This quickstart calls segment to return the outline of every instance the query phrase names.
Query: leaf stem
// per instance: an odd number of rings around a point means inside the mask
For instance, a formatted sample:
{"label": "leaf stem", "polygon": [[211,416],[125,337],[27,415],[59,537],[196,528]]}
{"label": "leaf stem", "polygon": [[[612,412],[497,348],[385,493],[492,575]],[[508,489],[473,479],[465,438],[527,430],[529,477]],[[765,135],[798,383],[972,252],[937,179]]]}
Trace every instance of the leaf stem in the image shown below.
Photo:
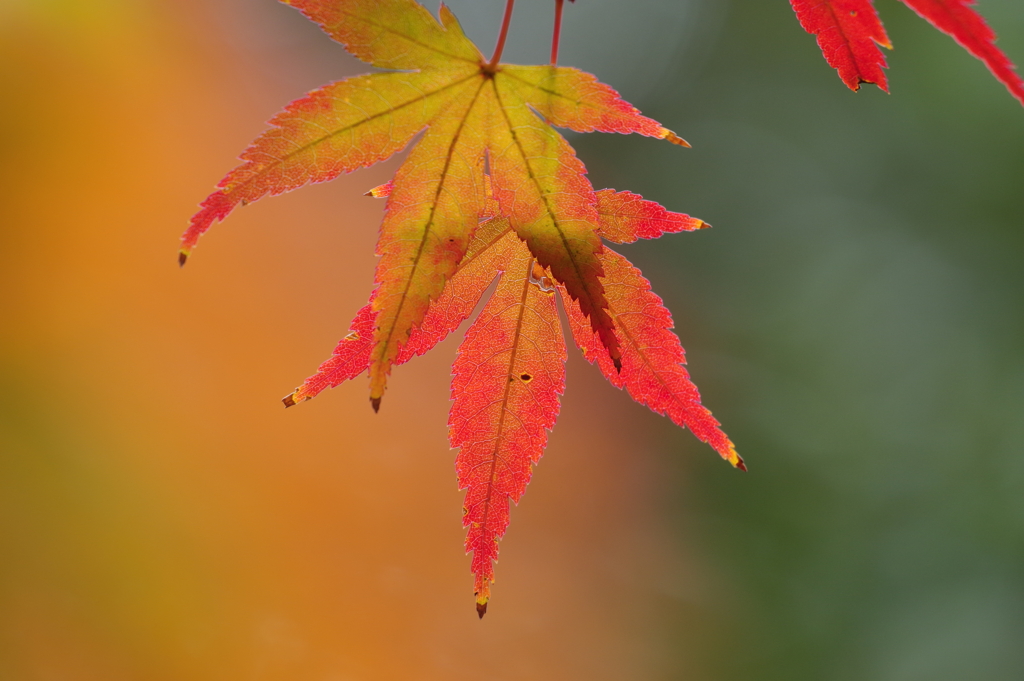
{"label": "leaf stem", "polygon": [[504,49],[514,7],[515,0],[506,0],[505,10],[502,24],[498,39],[493,56],[487,66],[490,69],[494,69],[499,62]]}
{"label": "leaf stem", "polygon": [[559,51],[559,45],[562,21],[562,17],[564,6],[564,0],[555,0],[555,13],[553,34],[551,54],[551,65],[556,65]]}

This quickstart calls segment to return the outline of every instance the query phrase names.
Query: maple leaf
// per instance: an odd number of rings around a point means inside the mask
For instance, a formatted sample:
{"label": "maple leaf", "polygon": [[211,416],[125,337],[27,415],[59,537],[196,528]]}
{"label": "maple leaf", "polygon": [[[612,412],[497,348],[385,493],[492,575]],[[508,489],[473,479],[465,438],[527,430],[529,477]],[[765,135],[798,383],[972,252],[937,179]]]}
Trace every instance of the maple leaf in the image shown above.
{"label": "maple leaf", "polygon": [[[853,90],[859,89],[861,83],[873,83],[888,92],[886,77],[882,69],[887,67],[885,58],[877,45],[893,49],[871,0],[790,0],[803,29],[816,35],[818,43],[829,65],[836,69],[844,83]],[[908,6],[938,29],[952,37],[973,55],[981,60],[1014,97],[1024,104],[1024,83],[1010,59],[995,45],[996,35],[979,14],[971,8],[977,0],[901,0]]]}
{"label": "maple leaf", "polygon": [[499,539],[508,527],[510,503],[520,500],[557,417],[564,381],[565,345],[554,299],[559,291],[577,343],[615,385],[626,389],[637,401],[687,427],[739,469],[745,467],[683,369],[683,352],[667,311],[635,268],[603,245],[602,238],[622,243],[706,227],[701,220],[669,211],[630,192],[594,191],[575,152],[553,126],[584,132],[638,133],[688,147],[680,137],[640,112],[591,75],[569,67],[507,65],[499,62],[504,29],[494,58],[486,61],[442,3],[438,21],[414,0],[282,0],[294,6],[357,57],[379,68],[401,70],[357,76],[329,84],[288,105],[242,155],[242,164],[230,172],[204,202],[182,238],[180,259],[183,264],[202,234],[240,205],[369,166],[402,150],[421,134],[390,182],[367,193],[387,201],[377,249],[376,287],[329,359],[283,402],[290,407],[368,371],[373,410],[378,410],[391,368],[431,349],[470,316],[486,289],[498,278],[494,293],[470,328],[454,362],[449,439],[460,450],[456,462],[460,489],[467,489],[464,517],[480,616],[487,610]]}
{"label": "maple leaf", "polygon": [[[520,500],[558,413],[558,396],[564,392],[564,345],[553,302],[554,287],[548,272],[539,265],[506,218],[494,215],[498,205],[490,201],[464,259],[438,299],[430,307],[420,327],[414,330],[396,365],[431,349],[466,320],[496,276],[501,276],[495,294],[470,329],[453,368],[450,442],[461,449],[456,462],[460,489],[467,489],[463,523],[468,529],[465,549],[471,552],[478,612],[485,613],[500,539],[509,524],[509,503]],[[671,315],[639,272],[622,256],[605,247],[601,254],[609,307],[624,349],[620,371],[565,287],[558,285],[576,343],[590,362],[596,362],[612,384],[627,391],[638,402],[686,427],[734,466],[746,471],[746,466],[701,399],[686,370],[683,349],[672,329]],[[633,193],[597,190],[598,235],[609,241],[623,243],[709,227],[704,221],[666,209]],[[360,375],[369,367],[373,313],[370,304],[359,311],[331,358],[283,401],[289,407]],[[367,195],[385,199],[393,189],[392,182],[367,191]]]}
{"label": "maple leaf", "polygon": [[802,26],[809,32],[816,35],[818,44],[829,65],[836,69],[844,83],[853,90],[859,89],[861,83],[874,83],[888,93],[887,79],[883,70],[888,64],[876,44],[891,49],[892,45],[876,12],[871,0],[790,0]]}

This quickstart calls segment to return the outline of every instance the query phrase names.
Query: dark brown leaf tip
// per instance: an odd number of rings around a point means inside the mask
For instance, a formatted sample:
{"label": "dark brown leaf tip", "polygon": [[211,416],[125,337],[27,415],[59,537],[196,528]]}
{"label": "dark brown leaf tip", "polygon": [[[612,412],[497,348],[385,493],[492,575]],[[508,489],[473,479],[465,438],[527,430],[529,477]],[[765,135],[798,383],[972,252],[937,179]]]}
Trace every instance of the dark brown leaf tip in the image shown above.
{"label": "dark brown leaf tip", "polygon": [[622,367],[622,363],[621,358],[615,357],[617,358],[613,358],[613,363],[617,372],[621,373]]}
{"label": "dark brown leaf tip", "polygon": [[370,399],[371,405],[375,413],[378,413],[381,402],[381,397],[371,397]]}
{"label": "dark brown leaf tip", "polygon": [[295,396],[295,392],[294,392],[281,399],[283,403],[286,408],[291,407],[296,405]]}
{"label": "dark brown leaf tip", "polygon": [[183,251],[179,251],[178,258],[179,267],[183,267],[186,263],[189,255],[187,251],[181,250]]}
{"label": "dark brown leaf tip", "polygon": [[476,609],[479,619],[483,618],[487,611],[487,602],[481,603],[477,602],[476,605]]}
{"label": "dark brown leaf tip", "polygon": [[747,468],[742,458],[737,453],[734,447],[731,446],[726,456],[727,460],[736,468],[742,471],[746,472]]}

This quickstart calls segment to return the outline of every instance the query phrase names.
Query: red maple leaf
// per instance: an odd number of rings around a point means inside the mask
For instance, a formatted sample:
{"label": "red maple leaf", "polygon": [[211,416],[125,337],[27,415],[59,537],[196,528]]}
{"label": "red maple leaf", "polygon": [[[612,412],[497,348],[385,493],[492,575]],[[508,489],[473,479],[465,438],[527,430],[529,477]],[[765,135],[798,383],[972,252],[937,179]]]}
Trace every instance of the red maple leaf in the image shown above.
{"label": "red maple leaf", "polygon": [[[886,61],[878,45],[891,49],[891,44],[871,0],[790,0],[802,26],[810,33],[817,35],[818,43],[828,63],[837,70],[842,80],[853,90],[858,90],[861,83],[874,83],[888,92],[885,74]],[[907,5],[941,31],[951,36],[974,56],[983,61],[997,79],[1005,85],[1012,95],[1024,104],[1024,83],[1010,59],[995,45],[996,35],[979,14],[971,8],[977,0],[901,0]]]}
{"label": "red maple leaf", "polygon": [[802,26],[810,33],[817,35],[818,44],[830,66],[836,69],[844,83],[853,90],[859,89],[861,83],[876,83],[882,90],[889,91],[883,68],[887,68],[887,63],[877,44],[891,49],[892,45],[870,0],[790,0]]}

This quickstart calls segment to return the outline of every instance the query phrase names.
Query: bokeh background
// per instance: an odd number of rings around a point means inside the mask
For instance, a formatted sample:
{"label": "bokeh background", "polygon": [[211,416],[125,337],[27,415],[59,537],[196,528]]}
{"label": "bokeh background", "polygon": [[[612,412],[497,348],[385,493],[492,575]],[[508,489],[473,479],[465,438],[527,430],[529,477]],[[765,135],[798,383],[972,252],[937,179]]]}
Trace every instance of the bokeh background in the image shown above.
{"label": "bokeh background", "polygon": [[[0,489],[0,677],[3,681],[516,679],[996,681],[1024,679],[1024,111],[980,64],[894,0],[877,2],[893,40],[890,97],[872,87],[846,91],[783,0],[584,0],[567,8],[562,62],[591,70],[695,145],[687,151],[638,137],[572,136],[596,186],[629,189],[712,222],[715,229],[624,247],[673,310],[696,381],[751,467],[739,475],[688,434],[633,403],[572,352],[562,418],[503,544],[492,610],[476,620],[445,421],[454,340],[397,371],[380,415],[371,414],[361,381],[286,412],[278,401],[324,360],[369,292],[380,203],[360,195],[393,174],[397,160],[241,210],[207,236],[185,270],[176,267],[176,241],[193,210],[275,111],[310,88],[366,69],[295,12],[271,0],[1,0],[0,7]],[[543,63],[549,41],[551,0],[519,0],[508,60]],[[981,2],[1005,52],[1024,63],[1024,10],[1018,0]],[[500,0],[451,0],[471,36],[489,52],[497,30]]]}

